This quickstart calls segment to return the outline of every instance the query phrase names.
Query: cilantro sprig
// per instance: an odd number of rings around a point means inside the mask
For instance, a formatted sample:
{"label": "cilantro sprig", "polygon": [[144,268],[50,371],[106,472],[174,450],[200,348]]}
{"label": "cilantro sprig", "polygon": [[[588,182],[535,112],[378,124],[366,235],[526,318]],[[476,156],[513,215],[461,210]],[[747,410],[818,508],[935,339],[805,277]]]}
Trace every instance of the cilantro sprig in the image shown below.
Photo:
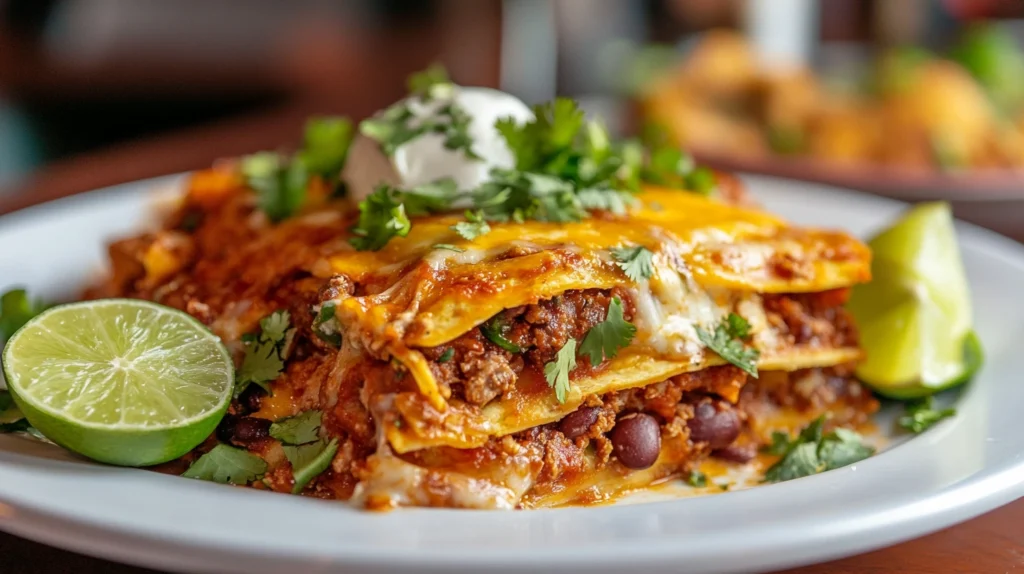
{"label": "cilantro sprig", "polygon": [[904,407],[904,414],[897,420],[897,424],[902,428],[916,434],[923,432],[942,420],[956,415],[956,408],[934,409],[933,404],[933,397],[929,396],[924,398],[906,403]]}
{"label": "cilantro sprig", "polygon": [[182,475],[184,477],[205,480],[223,484],[246,485],[260,478],[267,470],[267,464],[262,458],[245,450],[224,444],[219,444],[212,449],[194,461]]}
{"label": "cilantro sprig", "polygon": [[346,117],[313,117],[306,122],[303,147],[291,156],[276,152],[263,151],[244,157],[241,162],[241,172],[248,186],[256,192],[259,207],[271,221],[278,222],[295,214],[305,205],[310,179],[315,176],[321,178],[333,188],[340,186],[339,176],[345,161],[354,134],[352,124]]}
{"label": "cilantro sprig", "polygon": [[706,346],[727,361],[754,377],[758,377],[757,364],[760,354],[758,350],[747,346],[743,341],[749,334],[750,327],[748,322],[740,316],[731,312],[711,333],[699,327],[695,329],[699,340]]}
{"label": "cilantro sprig", "polygon": [[34,300],[29,297],[25,289],[12,289],[0,296],[0,342],[9,338],[30,320],[48,307],[39,300]]}
{"label": "cilantro sprig", "polygon": [[570,387],[569,380],[569,374],[577,367],[577,342],[574,338],[570,338],[557,353],[554,360],[544,365],[544,375],[548,384],[554,391],[558,402],[564,404],[567,398]]}
{"label": "cilantro sprig", "polygon": [[469,134],[472,117],[454,101],[455,86],[449,79],[443,67],[435,65],[424,71],[411,75],[407,82],[412,97],[392,105],[376,115],[361,122],[359,128],[362,134],[376,141],[387,155],[393,155],[399,147],[426,134],[438,134],[444,137],[444,146],[450,150],[460,151],[469,159],[481,159],[472,149],[473,141]]}
{"label": "cilantro sprig", "polygon": [[653,253],[644,246],[627,247],[614,247],[610,250],[613,257],[619,266],[631,281],[638,282],[648,279],[653,275]]}
{"label": "cilantro sprig", "polygon": [[467,211],[465,214],[466,220],[456,223],[450,228],[463,238],[471,241],[490,232],[491,228],[485,220],[482,212],[475,212]]}
{"label": "cilantro sprig", "polygon": [[301,413],[295,416],[282,419],[272,424],[269,432],[272,437],[282,442],[283,451],[292,468],[294,482],[292,490],[292,494],[299,494],[312,480],[326,469],[337,451],[338,445],[338,438],[328,439],[319,437],[319,430],[321,426],[323,413],[315,410]]}
{"label": "cilantro sprig", "polygon": [[811,423],[792,439],[786,433],[776,432],[772,434],[772,444],[764,449],[767,453],[782,457],[766,470],[764,478],[765,482],[779,482],[799,478],[842,467],[867,458],[875,453],[875,448],[864,444],[861,436],[855,432],[842,428],[838,428],[827,434],[823,432],[825,419],[824,415]]}
{"label": "cilantro sprig", "polygon": [[318,432],[321,426],[323,412],[316,410],[310,410],[291,417],[281,419],[271,424],[269,431],[270,436],[281,441],[282,443],[296,445],[316,441],[319,437]]}
{"label": "cilantro sprig", "polygon": [[408,235],[412,225],[409,217],[444,211],[448,210],[455,199],[457,191],[455,182],[449,178],[407,190],[402,190],[386,185],[378,186],[375,191],[358,204],[360,215],[356,224],[351,230],[354,236],[349,241],[358,251],[376,251],[381,249],[394,237],[404,237]]}
{"label": "cilantro sprig", "polygon": [[624,319],[624,311],[621,301],[618,297],[613,297],[609,305],[605,320],[594,326],[588,331],[579,347],[579,354],[588,356],[592,366],[597,366],[606,358],[610,359],[616,356],[619,350],[629,345],[636,333],[636,327]]}
{"label": "cilantro sprig", "polygon": [[286,360],[290,354],[295,331],[290,325],[290,313],[286,311],[277,311],[260,320],[260,332],[244,335],[242,339],[245,346],[245,355],[236,377],[235,397],[239,396],[250,384],[255,384],[270,393],[269,383],[276,379],[284,370]]}

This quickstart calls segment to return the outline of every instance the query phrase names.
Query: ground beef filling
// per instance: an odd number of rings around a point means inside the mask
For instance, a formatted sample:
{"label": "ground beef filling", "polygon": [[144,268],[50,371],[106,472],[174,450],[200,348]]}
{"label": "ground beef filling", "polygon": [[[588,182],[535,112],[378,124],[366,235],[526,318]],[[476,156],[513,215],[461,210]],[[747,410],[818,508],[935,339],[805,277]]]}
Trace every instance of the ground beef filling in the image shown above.
{"label": "ground beef filling", "polygon": [[[618,297],[623,304],[626,320],[632,320],[633,312],[630,300],[620,288],[609,290],[593,289],[567,292],[557,297],[534,304],[505,310],[483,326],[473,329],[450,343],[436,347],[422,349],[439,384],[450,391],[452,396],[476,405],[482,405],[508,392],[524,369],[531,367],[542,371],[544,364],[551,361],[562,346],[571,338],[581,340],[588,330],[605,319],[608,307],[613,297]],[[499,330],[503,338],[520,349],[521,353],[513,353],[489,339],[483,331],[488,328]],[[581,368],[588,368],[587,359],[580,357]]]}
{"label": "ground beef filling", "polygon": [[[765,388],[760,381],[747,380],[747,375],[736,367],[721,366],[681,375],[654,385],[589,397],[581,407],[558,422],[533,428],[510,436],[493,438],[485,447],[460,452],[459,456],[478,460],[499,461],[505,453],[532,452],[540,468],[535,488],[545,489],[556,483],[564,484],[590,475],[593,463],[598,469],[611,465],[625,472],[650,467],[658,459],[663,475],[686,473],[709,456],[736,463],[748,463],[768,440],[773,423],[766,418],[783,412],[809,422],[821,408],[835,414],[833,422],[835,426],[853,426],[865,422],[878,405],[852,376],[852,369],[846,366],[808,369],[792,372],[764,372],[760,378],[771,381]],[[656,425],[658,438],[649,444],[623,445],[616,443],[639,435],[617,432],[619,426],[638,417],[646,417]],[[736,383],[743,387],[736,404],[717,394],[720,389],[731,388]],[[412,453],[408,458],[417,464],[431,466],[431,456],[426,452]],[[623,461],[622,452],[630,452],[633,460]],[[648,456],[646,467],[636,464]]]}

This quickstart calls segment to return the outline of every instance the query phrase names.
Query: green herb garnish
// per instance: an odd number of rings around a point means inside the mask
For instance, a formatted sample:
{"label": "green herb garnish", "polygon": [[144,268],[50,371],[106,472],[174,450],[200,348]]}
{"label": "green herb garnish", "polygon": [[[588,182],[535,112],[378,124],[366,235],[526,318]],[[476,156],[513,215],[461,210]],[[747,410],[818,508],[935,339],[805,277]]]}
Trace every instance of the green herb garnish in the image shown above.
{"label": "green herb garnish", "polygon": [[710,333],[699,327],[696,330],[699,340],[722,358],[756,378],[758,377],[757,364],[760,354],[758,350],[745,345],[743,339],[748,336],[750,327],[747,321],[735,313],[731,313],[728,317],[715,328],[714,332]]}
{"label": "green herb garnish", "polygon": [[544,365],[544,374],[548,385],[554,389],[557,401],[564,404],[569,391],[569,373],[576,368],[577,364],[576,358],[577,342],[574,338],[570,338],[556,354],[555,360]]}
{"label": "green herb garnish", "polygon": [[267,464],[263,459],[242,449],[223,444],[219,444],[197,459],[181,476],[221,483],[229,483],[237,485],[245,485],[257,479],[267,471]]}
{"label": "green herb garnish", "polygon": [[454,252],[461,253],[466,251],[465,249],[451,244],[442,244],[440,243],[432,245],[433,249],[453,251]]}
{"label": "green herb garnish", "polygon": [[19,329],[48,307],[39,300],[33,300],[29,298],[25,289],[14,289],[6,292],[0,297],[0,342],[10,338]]}
{"label": "green herb garnish", "polygon": [[384,247],[393,236],[405,237],[411,229],[411,224],[406,213],[404,204],[399,201],[397,190],[388,186],[381,186],[359,203],[360,216],[356,226],[351,230],[355,237],[350,238],[350,242],[357,250],[366,251],[377,251]]}
{"label": "green herb garnish", "polygon": [[454,348],[448,347],[442,354],[438,359],[437,363],[445,363],[449,361],[453,358],[454,354]]}
{"label": "green herb garnish", "polygon": [[298,494],[316,477],[326,470],[337,451],[339,441],[335,438],[329,441],[322,439],[316,442],[299,446],[283,446],[285,455],[292,467],[294,482],[291,494]]}
{"label": "green herb garnish", "polygon": [[631,281],[638,282],[648,279],[653,275],[653,253],[644,246],[636,246],[634,247],[615,247],[610,250],[619,267],[620,267]]}
{"label": "green herb garnish", "polygon": [[705,474],[697,470],[692,470],[686,478],[686,482],[692,487],[701,488],[707,486],[707,478]]}
{"label": "green herb garnish", "polygon": [[619,297],[613,297],[609,305],[605,320],[594,326],[588,331],[579,347],[579,354],[588,356],[592,366],[596,366],[602,363],[605,358],[609,359],[615,357],[620,349],[628,346],[636,333],[636,327],[624,319],[624,310]]}
{"label": "green herb garnish", "polygon": [[319,440],[318,432],[321,425],[323,412],[316,410],[310,410],[291,417],[281,419],[271,424],[269,432],[270,436],[288,445],[299,445]]}
{"label": "green herb garnish", "polygon": [[242,339],[245,345],[245,355],[236,377],[235,397],[239,396],[250,384],[256,384],[270,393],[269,383],[276,379],[283,371],[285,362],[290,353],[295,331],[290,325],[290,313],[286,311],[277,311],[260,320],[260,332],[247,334]]}
{"label": "green herb garnish", "polygon": [[771,446],[765,449],[768,453],[778,455],[782,457],[766,471],[764,479],[768,482],[779,482],[811,475],[845,466],[867,458],[875,453],[874,447],[863,444],[861,435],[846,429],[838,428],[827,434],[822,433],[825,419],[823,415],[811,423],[792,440],[784,433],[773,433]]}
{"label": "green herb garnish", "polygon": [[323,303],[313,322],[312,329],[313,333],[321,340],[335,347],[340,347],[342,341],[341,328],[336,318],[336,303],[333,301],[328,301]]}
{"label": "green herb garnish", "polygon": [[471,241],[480,236],[490,232],[490,226],[484,219],[483,212],[475,212],[468,211],[465,213],[466,221],[461,221],[451,226],[451,229],[460,235],[464,239]]}
{"label": "green herb garnish", "polygon": [[939,410],[933,408],[933,397],[929,396],[925,398],[905,403],[904,414],[896,421],[900,427],[916,434],[923,432],[945,418],[955,416],[956,408],[947,408]]}

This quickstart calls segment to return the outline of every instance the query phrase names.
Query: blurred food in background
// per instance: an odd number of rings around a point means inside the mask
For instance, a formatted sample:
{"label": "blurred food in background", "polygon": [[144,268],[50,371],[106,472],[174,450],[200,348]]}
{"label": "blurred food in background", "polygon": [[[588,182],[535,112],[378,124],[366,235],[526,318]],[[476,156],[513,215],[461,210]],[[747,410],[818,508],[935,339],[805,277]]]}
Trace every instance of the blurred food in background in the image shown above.
{"label": "blurred food in background", "polygon": [[861,77],[836,89],[807,66],[763,67],[751,43],[741,33],[723,29],[706,32],[686,56],[640,88],[641,121],[662,125],[676,142],[699,153],[722,156],[807,158],[836,165],[864,167],[872,164],[912,170],[991,170],[1024,168],[1024,54],[1013,38],[997,25],[976,24],[968,28],[947,54],[936,54],[919,47],[890,48],[882,53]]}

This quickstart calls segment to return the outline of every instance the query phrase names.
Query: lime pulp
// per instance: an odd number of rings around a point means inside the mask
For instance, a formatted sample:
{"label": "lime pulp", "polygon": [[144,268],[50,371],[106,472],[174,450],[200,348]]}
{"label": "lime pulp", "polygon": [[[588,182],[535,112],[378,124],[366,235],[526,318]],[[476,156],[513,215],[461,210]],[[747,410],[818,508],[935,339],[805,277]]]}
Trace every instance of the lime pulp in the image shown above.
{"label": "lime pulp", "polygon": [[148,466],[172,460],[190,451],[212,433],[229,405],[234,383],[234,365],[222,342],[202,324],[184,312],[141,300],[111,299],[76,303],[55,307],[35,317],[10,338],[3,352],[3,366],[9,391],[27,420],[46,437],[65,448],[98,461],[125,466]]}

